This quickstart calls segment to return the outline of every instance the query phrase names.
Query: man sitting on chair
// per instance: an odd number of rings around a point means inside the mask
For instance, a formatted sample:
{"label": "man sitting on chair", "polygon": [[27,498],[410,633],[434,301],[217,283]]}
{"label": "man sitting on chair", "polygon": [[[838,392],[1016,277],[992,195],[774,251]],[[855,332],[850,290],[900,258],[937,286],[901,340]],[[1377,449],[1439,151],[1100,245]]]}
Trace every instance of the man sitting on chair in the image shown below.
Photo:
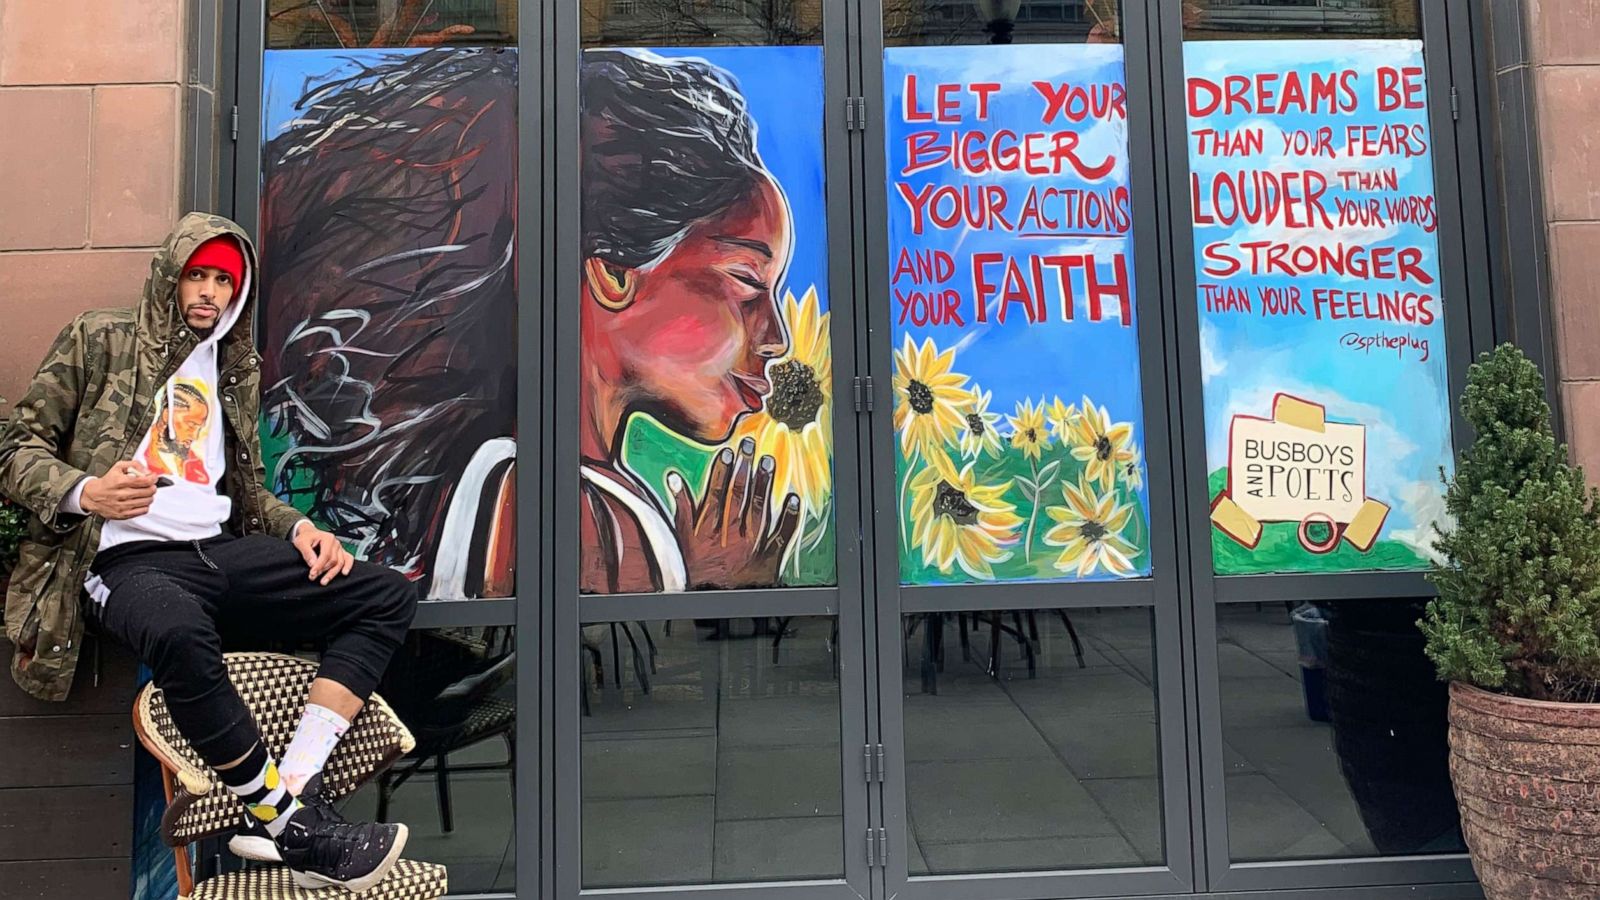
{"label": "man sitting on chair", "polygon": [[[5,602],[6,633],[16,647],[11,672],[23,688],[40,699],[64,700],[72,681],[87,614],[107,636],[129,645],[152,671],[180,733],[250,811],[231,847],[246,857],[285,862],[302,888],[338,885],[360,892],[380,882],[400,856],[408,833],[402,824],[346,823],[322,795],[319,772],[365,702],[409,629],[417,599],[414,585],[394,570],[355,561],[339,542],[266,490],[257,424],[260,374],[249,311],[256,253],[241,228],[225,218],[193,213],[183,219],[156,255],[138,306],[85,312],[62,330],[0,437],[0,490],[35,515]],[[302,720],[280,764],[272,759],[252,718],[226,675],[222,639],[327,642]]]}

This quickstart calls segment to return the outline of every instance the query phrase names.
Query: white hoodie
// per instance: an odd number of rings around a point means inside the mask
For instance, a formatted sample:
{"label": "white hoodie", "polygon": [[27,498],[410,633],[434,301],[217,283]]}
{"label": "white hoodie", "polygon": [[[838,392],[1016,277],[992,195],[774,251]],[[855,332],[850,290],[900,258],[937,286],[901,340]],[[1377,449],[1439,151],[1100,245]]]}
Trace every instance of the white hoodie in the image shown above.
{"label": "white hoodie", "polygon": [[[134,541],[193,541],[218,536],[231,513],[232,500],[220,490],[225,472],[225,429],[218,391],[219,343],[244,312],[252,275],[247,267],[229,305],[210,334],[198,344],[165,385],[157,398],[154,423],[142,438],[133,457],[152,473],[165,475],[173,484],[158,489],[147,514],[126,520],[106,520],[101,532],[99,550]],[[61,502],[64,510],[81,514],[82,482]]]}

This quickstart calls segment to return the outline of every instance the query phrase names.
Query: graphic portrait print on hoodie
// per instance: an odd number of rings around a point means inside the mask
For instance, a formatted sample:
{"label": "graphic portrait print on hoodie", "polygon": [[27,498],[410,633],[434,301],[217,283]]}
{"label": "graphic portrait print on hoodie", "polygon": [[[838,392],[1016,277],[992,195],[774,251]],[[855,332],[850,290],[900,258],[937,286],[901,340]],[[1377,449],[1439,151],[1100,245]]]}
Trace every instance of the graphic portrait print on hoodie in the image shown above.
{"label": "graphic portrait print on hoodie", "polygon": [[148,471],[204,485],[213,484],[205,464],[213,421],[212,406],[213,386],[195,379],[180,379],[175,377],[162,395],[156,418],[144,442],[147,448],[141,460]]}
{"label": "graphic portrait print on hoodie", "polygon": [[[144,435],[133,457],[154,474],[167,474],[174,483],[158,489],[147,514],[132,519],[107,521],[101,533],[100,550],[136,540],[181,541],[201,540],[219,535],[232,510],[232,500],[217,488],[222,484],[226,465],[225,432],[217,386],[220,343],[247,308],[252,278],[242,250],[237,256],[242,267],[233,297],[211,332],[193,350],[159,392],[154,422]],[[185,267],[185,271],[209,249],[204,244]],[[236,241],[230,237],[220,237],[217,241]]]}

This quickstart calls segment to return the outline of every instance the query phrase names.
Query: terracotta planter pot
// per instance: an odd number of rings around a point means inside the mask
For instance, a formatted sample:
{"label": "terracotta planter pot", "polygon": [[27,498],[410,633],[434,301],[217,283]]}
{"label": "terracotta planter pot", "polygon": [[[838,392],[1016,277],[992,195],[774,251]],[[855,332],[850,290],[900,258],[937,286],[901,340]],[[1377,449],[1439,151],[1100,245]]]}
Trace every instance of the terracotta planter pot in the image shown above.
{"label": "terracotta planter pot", "polygon": [[1449,708],[1450,768],[1465,837],[1488,900],[1573,900],[1600,896],[1600,704],[1542,702],[1502,696],[1459,683],[1451,683]]}

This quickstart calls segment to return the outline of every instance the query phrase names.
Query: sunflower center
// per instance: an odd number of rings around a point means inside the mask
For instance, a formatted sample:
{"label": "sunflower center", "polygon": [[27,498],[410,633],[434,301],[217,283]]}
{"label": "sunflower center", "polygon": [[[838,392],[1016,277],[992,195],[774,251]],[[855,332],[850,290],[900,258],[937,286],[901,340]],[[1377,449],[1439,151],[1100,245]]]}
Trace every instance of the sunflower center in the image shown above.
{"label": "sunflower center", "polygon": [[932,390],[922,382],[913,379],[909,383],[907,389],[908,400],[914,412],[918,414],[929,414],[934,408],[934,396]]}
{"label": "sunflower center", "polygon": [[943,480],[938,486],[933,508],[934,514],[947,516],[960,525],[972,525],[978,521],[978,510],[960,489]]}
{"label": "sunflower center", "polygon": [[766,399],[766,408],[770,417],[796,431],[815,421],[825,400],[813,368],[800,360],[791,359],[771,367],[768,373],[773,388]]}
{"label": "sunflower center", "polygon": [[1112,444],[1108,437],[1104,436],[1099,436],[1095,443],[1095,452],[1098,459],[1103,460],[1107,460],[1111,457],[1113,449]]}
{"label": "sunflower center", "polygon": [[1080,533],[1088,542],[1093,543],[1102,540],[1108,533],[1107,529],[1100,523],[1095,521],[1087,521],[1080,528]]}
{"label": "sunflower center", "polygon": [[987,427],[982,417],[976,413],[969,413],[966,418],[968,429],[971,434],[975,437],[981,437],[985,434]]}
{"label": "sunflower center", "polygon": [[1036,443],[1038,439],[1037,430],[1031,427],[1025,431],[1025,436],[1028,443]]}

